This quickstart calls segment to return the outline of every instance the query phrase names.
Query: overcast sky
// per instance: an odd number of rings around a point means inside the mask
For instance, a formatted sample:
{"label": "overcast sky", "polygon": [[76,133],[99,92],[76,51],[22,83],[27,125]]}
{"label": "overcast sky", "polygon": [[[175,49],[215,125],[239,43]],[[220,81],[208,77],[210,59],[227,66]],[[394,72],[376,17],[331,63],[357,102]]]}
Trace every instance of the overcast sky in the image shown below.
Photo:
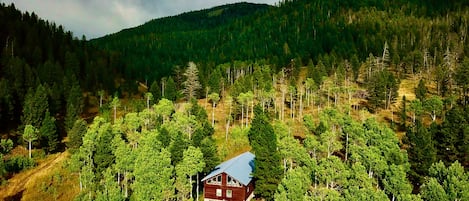
{"label": "overcast sky", "polygon": [[63,25],[65,29],[73,32],[75,36],[80,37],[84,35],[89,39],[98,37],[127,28],[137,26],[155,18],[177,15],[183,12],[199,10],[225,4],[246,1],[256,3],[264,3],[273,5],[280,0],[0,0],[0,2],[5,3],[8,5],[13,2],[18,10],[23,11],[34,12],[41,18],[49,21],[53,21],[58,25]]}

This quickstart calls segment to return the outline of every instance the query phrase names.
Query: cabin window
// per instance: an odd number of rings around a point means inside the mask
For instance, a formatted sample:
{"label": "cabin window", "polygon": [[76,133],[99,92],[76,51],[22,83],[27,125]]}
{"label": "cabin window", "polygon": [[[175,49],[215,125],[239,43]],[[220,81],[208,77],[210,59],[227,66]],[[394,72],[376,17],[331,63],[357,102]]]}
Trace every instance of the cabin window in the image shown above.
{"label": "cabin window", "polygon": [[217,197],[221,197],[222,195],[222,189],[216,189],[216,195]]}
{"label": "cabin window", "polygon": [[230,186],[237,187],[241,187],[241,184],[236,180],[230,176],[227,176],[227,185]]}
{"label": "cabin window", "polygon": [[218,176],[215,176],[207,180],[207,184],[216,185],[221,185],[222,180],[222,176],[220,175],[216,175]]}
{"label": "cabin window", "polygon": [[232,190],[226,190],[226,197],[228,198],[232,198]]}

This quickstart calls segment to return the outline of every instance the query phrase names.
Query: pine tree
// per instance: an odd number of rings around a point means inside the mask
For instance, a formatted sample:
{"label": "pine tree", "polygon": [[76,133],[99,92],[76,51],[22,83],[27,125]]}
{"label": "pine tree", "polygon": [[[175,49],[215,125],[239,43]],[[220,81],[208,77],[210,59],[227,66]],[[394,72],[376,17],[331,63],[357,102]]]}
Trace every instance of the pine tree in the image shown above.
{"label": "pine tree", "polygon": [[424,180],[424,177],[428,175],[428,170],[433,163],[436,162],[436,150],[434,144],[434,140],[431,133],[428,131],[420,121],[417,121],[416,126],[416,132],[413,132],[409,129],[406,134],[407,139],[409,142],[408,155],[411,168],[410,178],[414,184],[422,184]]}
{"label": "pine tree", "polygon": [[415,92],[416,98],[420,100],[422,103],[425,99],[426,93],[427,93],[427,89],[425,83],[426,82],[422,79],[421,79],[418,84],[417,88],[415,88]]}
{"label": "pine tree", "polygon": [[87,131],[87,127],[86,122],[82,119],[78,119],[74,124],[72,128],[68,133],[68,141],[66,144],[72,153],[79,149],[83,142],[82,139],[85,134]]}
{"label": "pine tree", "polygon": [[277,138],[267,116],[258,105],[254,109],[254,118],[248,134],[249,141],[255,155],[256,155],[254,163],[256,167],[254,171],[253,176],[256,181],[256,190],[257,194],[269,201],[274,199],[274,195],[278,185],[283,177],[283,172],[280,164],[281,158],[277,150]]}
{"label": "pine tree", "polygon": [[188,67],[185,72],[184,75],[186,78],[187,79],[183,82],[184,88],[184,93],[186,96],[187,100],[191,100],[193,98],[197,98],[197,93],[200,88],[201,90],[201,84],[199,83],[198,72],[197,66],[193,62],[189,62]]}
{"label": "pine tree", "polygon": [[164,91],[163,98],[165,98],[169,100],[174,101],[177,99],[178,95],[178,90],[174,81],[172,77],[169,77],[166,82],[165,88]]}
{"label": "pine tree", "polygon": [[157,81],[154,81],[150,86],[149,92],[152,93],[153,96],[155,101],[159,101],[160,100],[162,96],[160,87]]}
{"label": "pine tree", "polygon": [[82,94],[80,87],[76,82],[73,86],[71,86],[69,93],[68,91],[68,96],[66,100],[66,108],[65,125],[67,130],[70,130],[75,122],[79,117],[83,110],[84,105],[83,101]]}
{"label": "pine tree", "polygon": [[210,92],[213,93],[218,93],[218,95],[221,91],[221,89],[222,79],[223,79],[219,68],[215,68],[211,74],[208,79],[208,83],[207,83],[210,89]]}
{"label": "pine tree", "polygon": [[40,128],[39,131],[41,138],[41,143],[43,147],[47,147],[47,151],[50,153],[56,151],[59,140],[58,137],[59,139],[55,122],[56,120],[55,118],[51,116],[49,111],[46,111],[46,113],[44,119]]}
{"label": "pine tree", "polygon": [[43,85],[38,85],[35,91],[34,92],[31,88],[26,95],[24,104],[23,109],[22,123],[25,125],[29,124],[37,128],[40,127],[45,116],[45,114],[49,107],[48,103],[47,90]]}

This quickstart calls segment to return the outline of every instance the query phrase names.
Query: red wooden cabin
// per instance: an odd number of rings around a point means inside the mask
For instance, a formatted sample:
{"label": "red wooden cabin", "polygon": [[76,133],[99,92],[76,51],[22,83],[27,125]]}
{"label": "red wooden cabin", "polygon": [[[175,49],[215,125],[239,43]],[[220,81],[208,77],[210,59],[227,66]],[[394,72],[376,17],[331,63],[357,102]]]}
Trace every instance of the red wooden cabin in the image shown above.
{"label": "red wooden cabin", "polygon": [[202,179],[204,183],[204,201],[250,201],[254,196],[254,183],[251,175],[254,169],[254,153],[246,152],[222,163],[215,168],[212,172]]}

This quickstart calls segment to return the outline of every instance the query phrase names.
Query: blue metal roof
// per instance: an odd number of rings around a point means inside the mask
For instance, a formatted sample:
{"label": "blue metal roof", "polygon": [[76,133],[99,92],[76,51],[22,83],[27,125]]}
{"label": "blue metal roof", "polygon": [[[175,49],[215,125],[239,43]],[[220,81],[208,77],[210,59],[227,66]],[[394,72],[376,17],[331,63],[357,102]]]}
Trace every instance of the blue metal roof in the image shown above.
{"label": "blue metal roof", "polygon": [[212,177],[224,172],[244,185],[247,186],[252,179],[251,173],[254,171],[254,161],[255,155],[250,152],[246,152],[242,154],[235,157],[216,166],[212,172],[202,179],[202,182]]}

